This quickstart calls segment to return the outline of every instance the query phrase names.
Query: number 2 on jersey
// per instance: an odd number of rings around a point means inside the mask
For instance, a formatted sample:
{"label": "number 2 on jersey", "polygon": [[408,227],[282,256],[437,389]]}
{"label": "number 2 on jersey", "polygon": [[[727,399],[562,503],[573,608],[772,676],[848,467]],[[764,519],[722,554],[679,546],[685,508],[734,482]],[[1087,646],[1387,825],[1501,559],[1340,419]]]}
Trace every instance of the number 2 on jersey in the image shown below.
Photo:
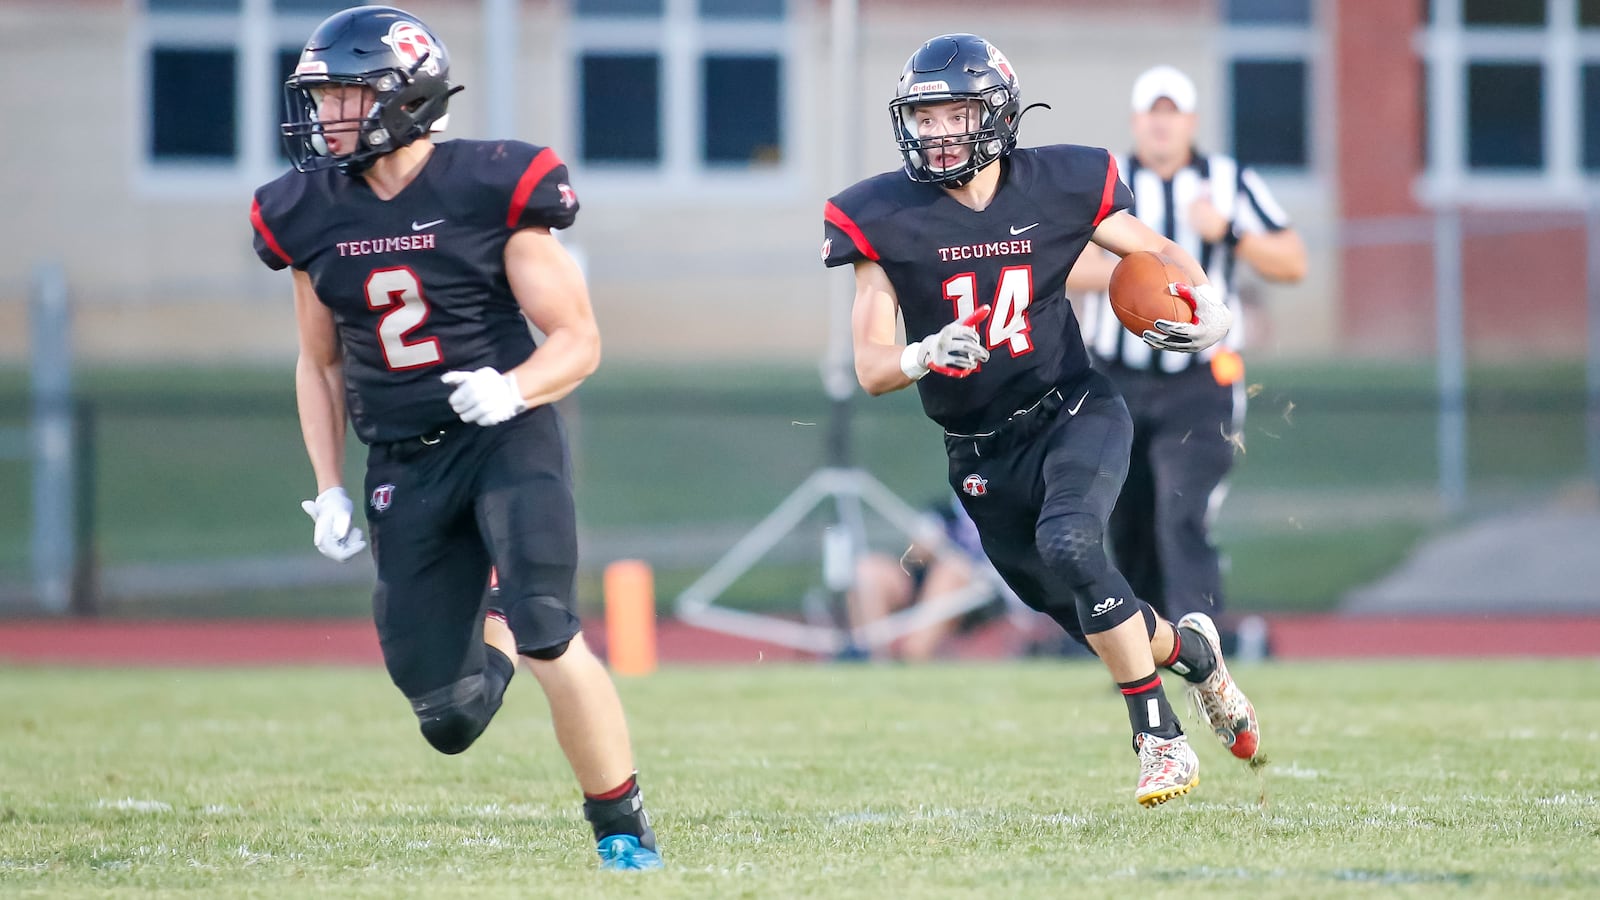
{"label": "number 2 on jersey", "polygon": [[[1010,266],[1001,270],[986,330],[985,343],[991,350],[1006,344],[1013,358],[1031,352],[1033,347],[1029,333],[1031,327],[1026,312],[1032,297],[1031,266]],[[977,278],[975,273],[962,273],[947,279],[943,285],[945,297],[954,303],[956,320],[960,320],[971,314],[976,308]]]}
{"label": "number 2 on jersey", "polygon": [[437,364],[443,359],[437,337],[407,343],[406,337],[423,324],[429,314],[429,306],[421,291],[420,281],[409,267],[376,269],[366,278],[365,291],[368,307],[377,312],[393,306],[380,318],[377,330],[380,346],[388,366],[393,372]]}

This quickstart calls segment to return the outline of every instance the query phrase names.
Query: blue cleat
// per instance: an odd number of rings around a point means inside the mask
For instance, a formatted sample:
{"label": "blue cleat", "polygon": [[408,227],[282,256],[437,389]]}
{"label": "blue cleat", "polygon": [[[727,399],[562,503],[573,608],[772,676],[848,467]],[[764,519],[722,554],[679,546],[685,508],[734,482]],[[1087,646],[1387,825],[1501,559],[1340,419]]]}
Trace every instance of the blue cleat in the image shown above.
{"label": "blue cleat", "polygon": [[601,860],[600,868],[604,870],[650,870],[663,868],[663,860],[657,851],[644,847],[636,836],[625,834],[609,835],[598,842],[597,850]]}

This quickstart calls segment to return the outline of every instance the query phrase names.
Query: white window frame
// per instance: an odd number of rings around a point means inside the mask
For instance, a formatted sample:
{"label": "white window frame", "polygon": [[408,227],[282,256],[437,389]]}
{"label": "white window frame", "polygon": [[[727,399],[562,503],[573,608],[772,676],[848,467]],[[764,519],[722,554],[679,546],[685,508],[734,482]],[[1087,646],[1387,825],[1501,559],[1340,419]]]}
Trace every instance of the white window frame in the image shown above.
{"label": "white window frame", "polygon": [[[576,144],[583,131],[580,66],[584,55],[611,53],[652,53],[660,59],[661,156],[655,163],[586,163],[574,147],[569,164],[581,179],[586,197],[626,199],[631,203],[674,204],[689,196],[721,202],[764,204],[778,197],[802,195],[805,150],[797,85],[805,82],[800,70],[803,60],[795,10],[798,0],[788,0],[782,19],[700,18],[697,0],[665,0],[662,17],[577,15],[575,11],[569,23],[567,70],[572,73],[567,120]],[[702,140],[703,106],[702,59],[711,53],[776,56],[779,63],[780,163],[747,170],[703,162]]]}
{"label": "white window frame", "polygon": [[[1469,205],[1494,207],[1545,206],[1579,208],[1600,201],[1600,177],[1582,170],[1582,66],[1600,63],[1600,28],[1585,33],[1577,26],[1577,0],[1546,0],[1546,26],[1464,27],[1462,0],[1431,0],[1433,22],[1415,34],[1412,45],[1428,70],[1428,167],[1413,187],[1418,200],[1428,206]],[[1476,171],[1467,166],[1467,68],[1471,63],[1538,63],[1542,68],[1544,169],[1525,173]]]}
{"label": "white window frame", "polygon": [[1306,67],[1305,129],[1306,159],[1304,167],[1264,165],[1248,160],[1243,161],[1291,195],[1315,189],[1330,158],[1334,127],[1332,112],[1335,107],[1334,86],[1324,75],[1332,26],[1330,4],[1312,0],[1310,21],[1305,25],[1259,25],[1224,21],[1222,34],[1223,84],[1217,107],[1224,132],[1218,138],[1228,145],[1228,153],[1237,153],[1231,145],[1234,126],[1232,67],[1235,62],[1301,61]]}
{"label": "white window frame", "polygon": [[[283,87],[277,83],[277,52],[290,49],[298,51],[323,17],[316,13],[277,13],[271,0],[241,0],[238,13],[210,13],[186,11],[151,11],[143,0],[132,0],[135,8],[127,42],[127,82],[135,97],[126,105],[128,133],[134,137],[130,155],[130,181],[139,196],[163,200],[184,200],[235,197],[287,170],[279,150],[280,140],[271,123]],[[167,162],[151,158],[150,52],[157,48],[233,50],[236,54],[235,108],[239,117],[235,143],[238,152],[232,161],[202,162]]]}

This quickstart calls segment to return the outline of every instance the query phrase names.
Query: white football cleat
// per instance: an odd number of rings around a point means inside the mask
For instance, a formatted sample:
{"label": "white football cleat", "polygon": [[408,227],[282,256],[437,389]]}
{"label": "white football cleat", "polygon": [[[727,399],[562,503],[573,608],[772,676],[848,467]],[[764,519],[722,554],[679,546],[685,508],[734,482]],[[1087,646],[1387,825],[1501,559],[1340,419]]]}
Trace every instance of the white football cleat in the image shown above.
{"label": "white football cleat", "polygon": [[1204,613],[1194,612],[1184,615],[1179,621],[1177,627],[1186,631],[1190,637],[1203,639],[1210,645],[1216,661],[1215,671],[1204,682],[1187,684],[1186,691],[1189,701],[1198,714],[1207,720],[1214,733],[1236,758],[1252,761],[1259,751],[1259,726],[1253,706],[1231,677],[1224,661],[1218,632],[1212,619]]}
{"label": "white football cleat", "polygon": [[1135,739],[1139,754],[1141,770],[1135,797],[1142,806],[1153,807],[1186,793],[1198,784],[1199,761],[1185,735],[1164,740],[1149,733],[1139,733]]}

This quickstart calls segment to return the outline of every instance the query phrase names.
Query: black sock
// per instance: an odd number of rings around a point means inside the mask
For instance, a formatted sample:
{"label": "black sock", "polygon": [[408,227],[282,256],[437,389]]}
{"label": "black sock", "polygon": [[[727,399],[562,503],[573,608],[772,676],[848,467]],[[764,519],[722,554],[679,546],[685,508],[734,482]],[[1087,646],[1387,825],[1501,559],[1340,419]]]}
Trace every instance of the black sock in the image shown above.
{"label": "black sock", "polygon": [[1141,733],[1149,733],[1159,738],[1170,739],[1181,735],[1183,731],[1162,690],[1159,674],[1153,672],[1150,676],[1131,682],[1117,684],[1127,703],[1130,722],[1135,737]]}
{"label": "black sock", "polygon": [[1191,683],[1201,683],[1214,672],[1216,667],[1216,657],[1209,642],[1192,632],[1189,640],[1183,640],[1183,631],[1169,623],[1173,636],[1174,649],[1169,658],[1160,665],[1178,674]]}
{"label": "black sock", "polygon": [[585,794],[583,809],[585,817],[590,822],[596,841],[612,835],[626,834],[638,837],[641,845],[652,850],[657,850],[656,836],[650,825],[649,818],[643,806],[642,796],[635,773],[615,789],[598,796]]}

